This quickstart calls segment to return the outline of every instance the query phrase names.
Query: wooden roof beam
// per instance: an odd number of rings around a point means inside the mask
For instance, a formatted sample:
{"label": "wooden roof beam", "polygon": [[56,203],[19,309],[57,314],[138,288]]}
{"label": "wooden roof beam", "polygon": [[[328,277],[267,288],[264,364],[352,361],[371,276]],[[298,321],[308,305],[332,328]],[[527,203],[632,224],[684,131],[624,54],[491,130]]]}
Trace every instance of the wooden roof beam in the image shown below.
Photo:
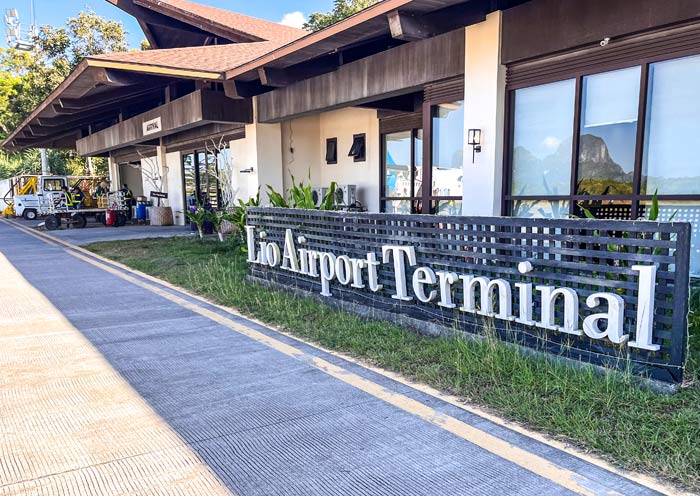
{"label": "wooden roof beam", "polygon": [[322,57],[289,67],[283,69],[266,66],[258,69],[257,74],[261,84],[268,87],[275,88],[288,86],[299,81],[337,70],[343,63],[343,59],[342,52],[337,52]]}
{"label": "wooden roof beam", "polygon": [[262,85],[273,87],[283,87],[293,83],[295,79],[289,76],[285,70],[268,67],[262,67],[258,69],[258,75]]}
{"label": "wooden roof beam", "polygon": [[399,40],[406,41],[415,41],[424,39],[435,35],[438,30],[435,26],[424,18],[416,16],[395,10],[387,14],[388,21],[392,37]]}
{"label": "wooden roof beam", "polygon": [[257,95],[268,92],[275,88],[264,85],[260,82],[256,81],[247,82],[231,80],[223,82],[226,97],[234,99],[241,99],[250,98]]}
{"label": "wooden roof beam", "polygon": [[40,137],[28,138],[30,137],[22,138],[12,138],[12,144],[14,148],[38,147],[44,144],[55,142],[57,140],[71,136],[78,139],[78,130],[69,130]]}
{"label": "wooden roof beam", "polygon": [[87,125],[95,122],[113,119],[119,117],[121,106],[114,105],[110,107],[105,111],[98,114],[85,114],[71,115],[70,117],[38,118],[36,121],[36,126],[42,128],[65,127],[73,127]]}
{"label": "wooden roof beam", "polygon": [[59,98],[54,104],[54,111],[58,114],[74,114],[93,109],[98,108],[102,109],[106,106],[114,103],[118,103],[122,106],[152,98],[163,96],[163,87],[137,87],[132,86],[105,94],[96,95],[88,97],[75,99],[67,98]]}
{"label": "wooden roof beam", "polygon": [[153,31],[153,26],[160,26],[196,34],[200,34],[204,33],[202,30],[189,24],[165,15],[156,12],[152,10],[135,4],[133,0],[107,0],[112,4],[132,16],[137,20],[152,48],[159,48],[158,40]]}

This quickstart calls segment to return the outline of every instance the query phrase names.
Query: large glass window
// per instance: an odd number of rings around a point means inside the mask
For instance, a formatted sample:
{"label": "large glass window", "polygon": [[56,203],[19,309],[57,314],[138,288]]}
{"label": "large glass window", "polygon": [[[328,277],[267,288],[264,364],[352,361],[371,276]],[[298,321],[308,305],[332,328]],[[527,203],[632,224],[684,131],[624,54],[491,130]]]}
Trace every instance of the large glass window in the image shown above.
{"label": "large glass window", "polygon": [[199,151],[183,155],[184,188],[188,206],[201,205],[209,205],[215,209],[219,208],[221,201],[221,194],[218,176],[219,169],[218,164],[220,158],[214,152]]}
{"label": "large glass window", "polygon": [[413,137],[411,131],[386,134],[384,139],[385,147],[385,196],[395,198],[405,198],[412,197],[413,174],[412,159]]}
{"label": "large glass window", "polygon": [[543,195],[567,195],[570,188],[572,144],[576,82],[574,79],[550,84],[517,90],[515,94],[515,110],[514,117],[511,194],[520,196]]}
{"label": "large glass window", "polygon": [[582,100],[578,163],[577,194],[584,195],[630,195],[633,191],[633,186],[641,68],[634,67],[616,71],[584,77],[582,84]]}
{"label": "large glass window", "polygon": [[197,174],[195,154],[194,153],[191,153],[183,155],[183,166],[185,189],[185,194],[188,206],[193,206],[199,204],[199,199],[197,181]]}
{"label": "large glass window", "polygon": [[462,197],[463,189],[463,177],[464,111],[462,100],[456,102],[444,103],[432,106],[432,198],[453,197]]}
{"label": "large glass window", "polygon": [[[414,213],[452,215],[459,215],[462,210],[464,159],[464,105],[462,100],[446,101],[424,101],[422,115],[420,120],[427,129],[414,128],[382,134],[382,193],[380,198],[383,212],[391,213]],[[416,122],[415,116],[411,116],[410,122]]]}
{"label": "large glass window", "polygon": [[522,217],[584,217],[584,209],[600,219],[635,219],[648,217],[653,195],[657,192],[660,206],[660,220],[674,216],[674,220],[687,221],[693,225],[693,245],[692,273],[700,275],[700,161],[696,152],[700,126],[700,55],[661,61],[651,60],[636,66],[592,74],[581,74],[572,79],[512,90],[509,96],[512,145],[510,150],[509,181],[504,207],[506,214]]}
{"label": "large glass window", "polygon": [[422,193],[422,140],[423,134],[421,128],[403,131],[383,134],[383,191],[382,200],[383,210],[388,213],[421,213],[420,197]]}
{"label": "large glass window", "polygon": [[700,160],[697,143],[700,136],[700,56],[695,56],[651,64],[649,68],[649,82],[642,178],[642,194],[652,194],[657,190],[659,195],[668,195],[687,194],[700,195]]}

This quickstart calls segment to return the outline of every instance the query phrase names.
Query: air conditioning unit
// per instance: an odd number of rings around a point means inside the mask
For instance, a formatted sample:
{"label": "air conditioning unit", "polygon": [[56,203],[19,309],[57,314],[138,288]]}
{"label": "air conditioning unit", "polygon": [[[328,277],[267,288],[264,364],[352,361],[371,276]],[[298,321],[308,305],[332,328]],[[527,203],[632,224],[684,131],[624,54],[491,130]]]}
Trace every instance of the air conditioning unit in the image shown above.
{"label": "air conditioning unit", "polygon": [[341,207],[347,207],[351,206],[356,203],[357,199],[357,189],[356,185],[338,185],[335,194],[335,202],[336,206]]}
{"label": "air conditioning unit", "polygon": [[327,194],[328,194],[329,188],[322,187],[318,188],[312,188],[312,198],[315,206],[318,208],[320,207]]}

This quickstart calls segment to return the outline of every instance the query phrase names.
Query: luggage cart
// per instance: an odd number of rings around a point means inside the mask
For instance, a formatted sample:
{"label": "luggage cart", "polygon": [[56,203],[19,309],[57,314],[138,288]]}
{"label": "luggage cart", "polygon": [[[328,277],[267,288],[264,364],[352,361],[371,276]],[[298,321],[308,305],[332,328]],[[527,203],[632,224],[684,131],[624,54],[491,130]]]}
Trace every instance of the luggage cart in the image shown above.
{"label": "luggage cart", "polygon": [[44,222],[44,227],[50,231],[59,229],[64,224],[68,227],[81,229],[86,227],[88,217],[93,216],[105,225],[108,211],[112,212],[115,217],[113,225],[117,227],[125,226],[128,218],[127,213],[128,206],[123,192],[114,192],[98,198],[98,207],[75,209],[69,207],[65,193],[61,192],[50,192],[42,199],[42,206],[48,214]]}

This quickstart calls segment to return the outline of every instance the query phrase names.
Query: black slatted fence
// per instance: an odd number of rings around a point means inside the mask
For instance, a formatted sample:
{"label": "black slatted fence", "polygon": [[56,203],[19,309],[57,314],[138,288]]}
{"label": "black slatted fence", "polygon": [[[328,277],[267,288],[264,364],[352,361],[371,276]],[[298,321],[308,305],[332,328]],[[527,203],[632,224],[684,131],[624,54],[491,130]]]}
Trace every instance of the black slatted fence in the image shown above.
{"label": "black slatted fence", "polygon": [[[376,292],[331,282],[332,297],[450,328],[456,327],[470,333],[483,333],[485,328],[493,329],[502,339],[569,358],[604,366],[617,367],[631,365],[634,372],[667,382],[682,382],[686,347],[689,280],[690,224],[637,221],[523,219],[500,217],[452,217],[331,212],[293,209],[249,208],[248,224],[255,228],[256,242],[277,243],[283,251],[286,230],[291,229],[296,241],[300,235],[306,239],[295,247],[363,259],[371,252],[382,262],[382,247],[386,245],[415,246],[417,266],[407,268],[408,287],[416,267],[426,266],[436,271],[444,270],[516,283],[572,288],[578,294],[581,319],[602,309],[590,310],[585,303],[589,295],[602,292],[618,295],[624,299],[624,332],[634,341],[638,317],[637,296],[639,272],[632,270],[632,265],[655,265],[657,269],[653,315],[653,342],[661,348],[657,351],[633,348],[626,343],[616,344],[607,339],[594,339],[498,319],[487,319],[480,315],[439,306],[435,303],[404,302],[391,298],[396,286],[393,261],[379,266],[379,282],[385,287]],[[321,287],[319,278],[292,272],[283,268],[250,263],[251,276],[319,293]],[[534,320],[541,318],[540,300],[536,291],[532,306]],[[462,284],[452,286],[454,302],[461,302],[464,297]],[[528,261],[532,264],[532,271],[523,275],[517,264]],[[513,313],[519,309],[519,291],[512,291]],[[557,319],[562,319],[563,305],[556,304]]]}

